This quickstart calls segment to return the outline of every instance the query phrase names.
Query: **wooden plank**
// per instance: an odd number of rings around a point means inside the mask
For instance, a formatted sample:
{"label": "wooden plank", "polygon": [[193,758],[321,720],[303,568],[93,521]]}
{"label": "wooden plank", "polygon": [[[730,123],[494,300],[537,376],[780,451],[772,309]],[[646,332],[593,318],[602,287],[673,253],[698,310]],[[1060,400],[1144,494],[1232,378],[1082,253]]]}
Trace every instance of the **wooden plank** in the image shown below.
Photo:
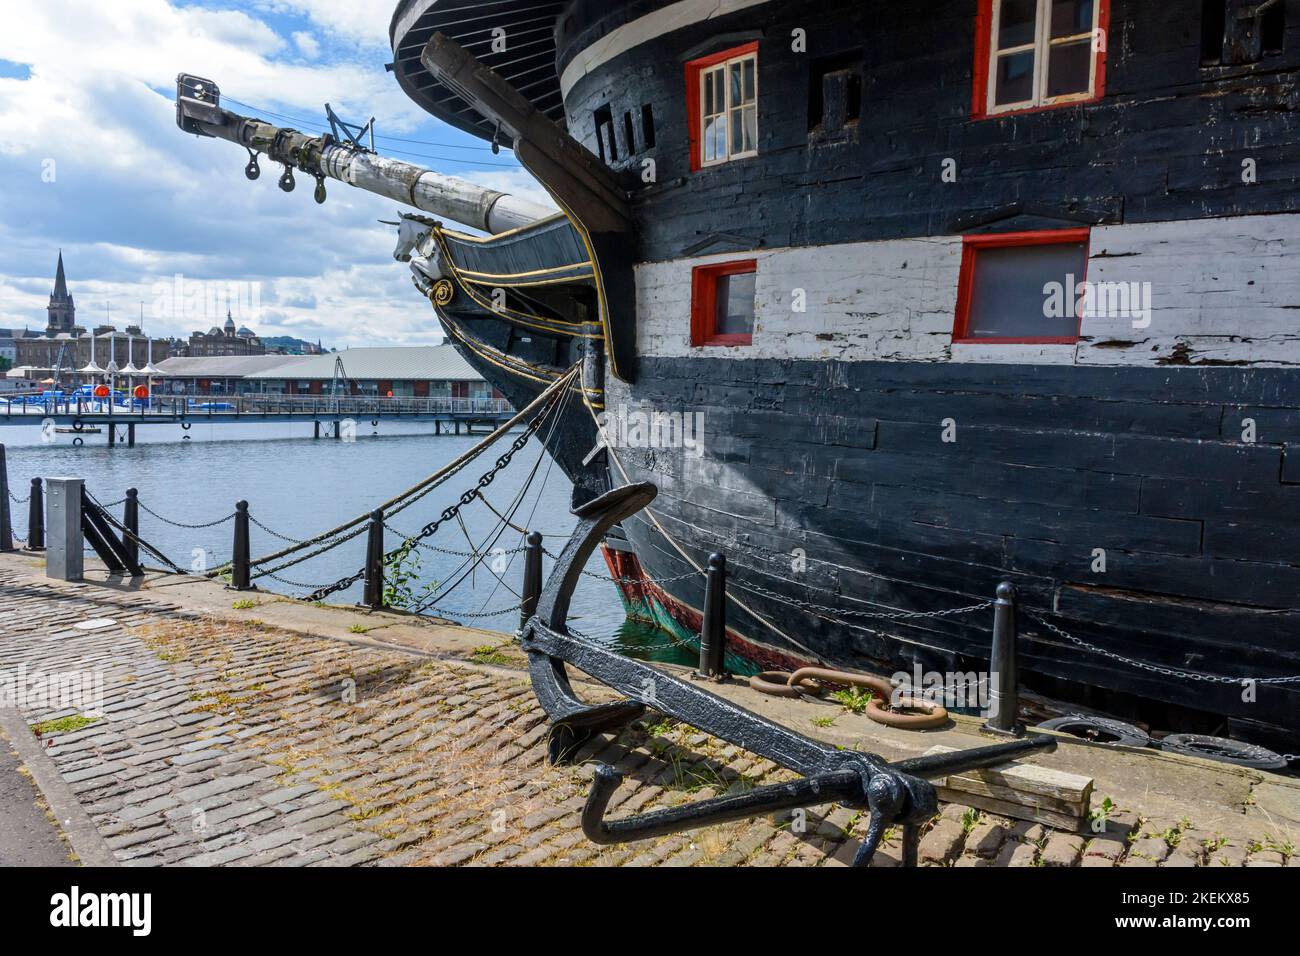
{"label": "wooden plank", "polygon": [[941,801],[974,807],[994,814],[1041,824],[1069,832],[1082,832],[1087,826],[1087,815],[1081,816],[1069,815],[1030,807],[1020,803],[1004,801],[965,792],[940,787],[936,789]]}
{"label": "wooden plank", "polygon": [[[1081,828],[1087,823],[1094,778],[1036,765],[1012,762],[998,767],[969,771],[933,780],[941,800],[974,806],[1021,819],[1030,820],[1073,831]],[[937,745],[926,751],[926,755],[956,752],[956,748]]]}

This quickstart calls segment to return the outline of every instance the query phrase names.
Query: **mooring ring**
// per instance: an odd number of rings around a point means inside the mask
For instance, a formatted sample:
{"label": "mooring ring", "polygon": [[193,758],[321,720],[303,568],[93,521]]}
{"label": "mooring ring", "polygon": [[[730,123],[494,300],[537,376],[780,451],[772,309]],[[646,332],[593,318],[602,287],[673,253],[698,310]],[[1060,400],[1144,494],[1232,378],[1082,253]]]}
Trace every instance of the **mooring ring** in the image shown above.
{"label": "mooring ring", "polygon": [[[892,704],[900,710],[890,711],[885,709],[886,703],[891,703],[890,698],[873,697],[867,704],[866,713],[871,720],[886,726],[907,729],[927,729],[944,725],[948,720],[948,712],[943,706],[920,698],[904,696]],[[920,713],[901,713],[902,710],[920,711]]]}
{"label": "mooring ring", "polygon": [[182,429],[188,431],[191,427],[191,423],[187,421],[183,421],[179,424],[181,424]]}
{"label": "mooring ring", "polygon": [[78,436],[73,438],[72,444],[75,446],[80,446],[84,444],[84,439]]}
{"label": "mooring ring", "polygon": [[810,680],[841,685],[865,688],[887,699],[891,697],[895,687],[887,680],[870,674],[840,671],[815,667],[803,667],[789,675],[787,682],[790,686],[803,686],[807,693],[806,682]]}
{"label": "mooring ring", "polygon": [[84,423],[82,419],[78,417],[74,419],[72,423],[72,427],[74,431],[79,432],[83,431],[84,427]]}
{"label": "mooring ring", "polygon": [[812,688],[803,688],[789,684],[788,680],[792,675],[786,672],[776,671],[764,671],[749,677],[749,685],[751,689],[770,696],[794,699],[803,696],[804,692],[811,693],[817,692]]}

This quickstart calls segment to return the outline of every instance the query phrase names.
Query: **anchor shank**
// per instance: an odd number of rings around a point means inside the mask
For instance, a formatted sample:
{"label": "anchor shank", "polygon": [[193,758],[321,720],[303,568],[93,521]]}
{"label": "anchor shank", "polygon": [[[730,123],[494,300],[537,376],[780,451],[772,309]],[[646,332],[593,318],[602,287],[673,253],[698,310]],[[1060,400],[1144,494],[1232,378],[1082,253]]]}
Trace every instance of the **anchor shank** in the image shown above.
{"label": "anchor shank", "polygon": [[669,714],[693,727],[772,760],[805,776],[814,775],[834,764],[836,749],[759,716],[724,699],[648,665],[574,637],[555,633],[534,617],[521,643],[525,650],[565,661],[631,699]]}
{"label": "anchor shank", "polygon": [[854,771],[846,770],[753,789],[746,792],[654,811],[641,815],[610,821],[603,820],[603,815],[610,799],[622,779],[621,774],[602,764],[597,770],[582,816],[582,827],[587,838],[598,844],[610,844],[648,839],[673,833],[779,811],[832,802],[848,805],[860,804],[864,799],[862,776]]}
{"label": "anchor shank", "polygon": [[1022,740],[967,750],[911,758],[888,765],[891,769],[922,778],[929,778],[1002,764],[1017,757],[1040,750],[1050,752],[1056,749],[1056,738],[1046,734],[1034,734]]}

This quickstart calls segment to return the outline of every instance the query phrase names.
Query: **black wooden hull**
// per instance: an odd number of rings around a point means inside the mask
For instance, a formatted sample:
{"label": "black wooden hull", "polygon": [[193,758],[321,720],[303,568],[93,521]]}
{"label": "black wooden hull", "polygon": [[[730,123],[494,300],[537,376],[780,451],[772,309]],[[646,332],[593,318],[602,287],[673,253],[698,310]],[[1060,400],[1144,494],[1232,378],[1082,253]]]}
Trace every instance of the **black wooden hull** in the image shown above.
{"label": "black wooden hull", "polygon": [[[1111,652],[1175,670],[1254,679],[1300,674],[1300,473],[1297,469],[1300,438],[1300,375],[1285,369],[1172,368],[1152,369],[863,363],[643,359],[641,380],[632,388],[612,383],[606,404],[704,411],[704,456],[693,461],[669,450],[619,449],[618,457],[632,480],[653,481],[661,490],[654,508],[669,533],[699,560],[713,549],[727,552],[740,595],[758,614],[830,662],[853,667],[922,665],[938,671],[982,670],[989,653],[990,613],[848,626],[788,601],[864,610],[940,611],[991,597],[999,580],[1012,580],[1020,597],[1023,664],[1059,693],[1093,686],[1172,707],[1131,706],[1135,716],[1176,727],[1184,709],[1300,729],[1300,687],[1260,684],[1255,691],[1139,669],[1075,646],[1045,630],[1031,615],[1046,613],[1068,633]],[[642,520],[624,529],[649,577],[668,581],[687,569],[677,552]],[[797,659],[808,656],[751,616],[732,608],[728,623],[755,647]],[[701,607],[700,583],[690,579],[663,588],[684,605]],[[1255,444],[1240,442],[1243,417],[1269,423]],[[945,418],[955,419],[955,441],[942,441]],[[747,589],[756,587],[782,595],[784,602]],[[1105,572],[1095,571],[1099,549],[1105,553]]]}
{"label": "black wooden hull", "polygon": [[[1264,679],[1300,673],[1300,474],[1286,444],[1300,442],[1300,377],[1293,371],[1186,368],[1145,369],[673,359],[644,361],[637,386],[610,383],[607,406],[704,412],[703,456],[694,459],[678,449],[615,448],[628,479],[654,482],[661,491],[652,509],[667,532],[699,563],[717,549],[729,555],[733,591],[755,614],[729,609],[732,650],[766,665],[821,660],[845,667],[963,672],[987,669],[992,612],[898,621],[853,619],[801,608],[800,603],[860,611],[939,611],[988,600],[1001,580],[1013,581],[1019,595],[1022,661],[1030,687],[1167,728],[1254,731],[1300,728],[1300,695],[1294,684],[1227,685],[1180,676],[1182,671]],[[702,604],[702,583],[660,531],[639,517],[622,528],[655,597],[685,626]],[[591,441],[590,415],[576,407],[550,441],[565,470],[582,469],[575,452]],[[1037,623],[1040,614],[1082,641],[1174,672],[1147,671],[1071,644]],[[1231,432],[1246,414],[1271,425],[1259,442],[1246,444]],[[497,385],[521,403],[530,394],[489,366],[480,367]],[[941,421],[957,418],[956,442],[943,442]],[[1095,571],[1098,548],[1105,551],[1105,572]],[[611,463],[610,487],[625,481]]]}

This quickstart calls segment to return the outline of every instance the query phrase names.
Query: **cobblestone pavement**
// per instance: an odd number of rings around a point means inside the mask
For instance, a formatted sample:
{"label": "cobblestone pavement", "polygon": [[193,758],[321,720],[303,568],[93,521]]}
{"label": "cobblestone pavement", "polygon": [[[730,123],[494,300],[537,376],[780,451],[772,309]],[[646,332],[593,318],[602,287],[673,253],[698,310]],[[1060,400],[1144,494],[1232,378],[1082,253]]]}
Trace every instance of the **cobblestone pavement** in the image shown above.
{"label": "cobblestone pavement", "polygon": [[[787,819],[743,822],[619,847],[597,847],[584,839],[577,823],[590,779],[590,766],[548,767],[544,759],[545,722],[523,673],[312,638],[258,624],[203,619],[156,598],[93,586],[46,585],[0,570],[0,669],[67,673],[93,671],[103,675],[103,716],[85,724],[78,712],[27,702],[22,717],[40,730],[48,754],[122,864],[273,865],[843,865],[851,859],[866,819],[854,811],[830,806],[809,810],[802,829]],[[1112,813],[1106,834],[1088,839],[948,804],[923,837],[920,850],[925,865],[1089,866],[1300,865],[1289,847],[1227,845],[1178,821],[1142,821],[1130,811]],[[610,807],[619,816],[786,778],[787,772],[721,741],[651,715],[617,738],[593,744],[581,756],[613,764],[627,776]],[[898,844],[892,833],[874,865],[897,866]],[[112,620],[98,629],[78,629],[77,621]],[[518,658],[508,644],[499,655]]]}

